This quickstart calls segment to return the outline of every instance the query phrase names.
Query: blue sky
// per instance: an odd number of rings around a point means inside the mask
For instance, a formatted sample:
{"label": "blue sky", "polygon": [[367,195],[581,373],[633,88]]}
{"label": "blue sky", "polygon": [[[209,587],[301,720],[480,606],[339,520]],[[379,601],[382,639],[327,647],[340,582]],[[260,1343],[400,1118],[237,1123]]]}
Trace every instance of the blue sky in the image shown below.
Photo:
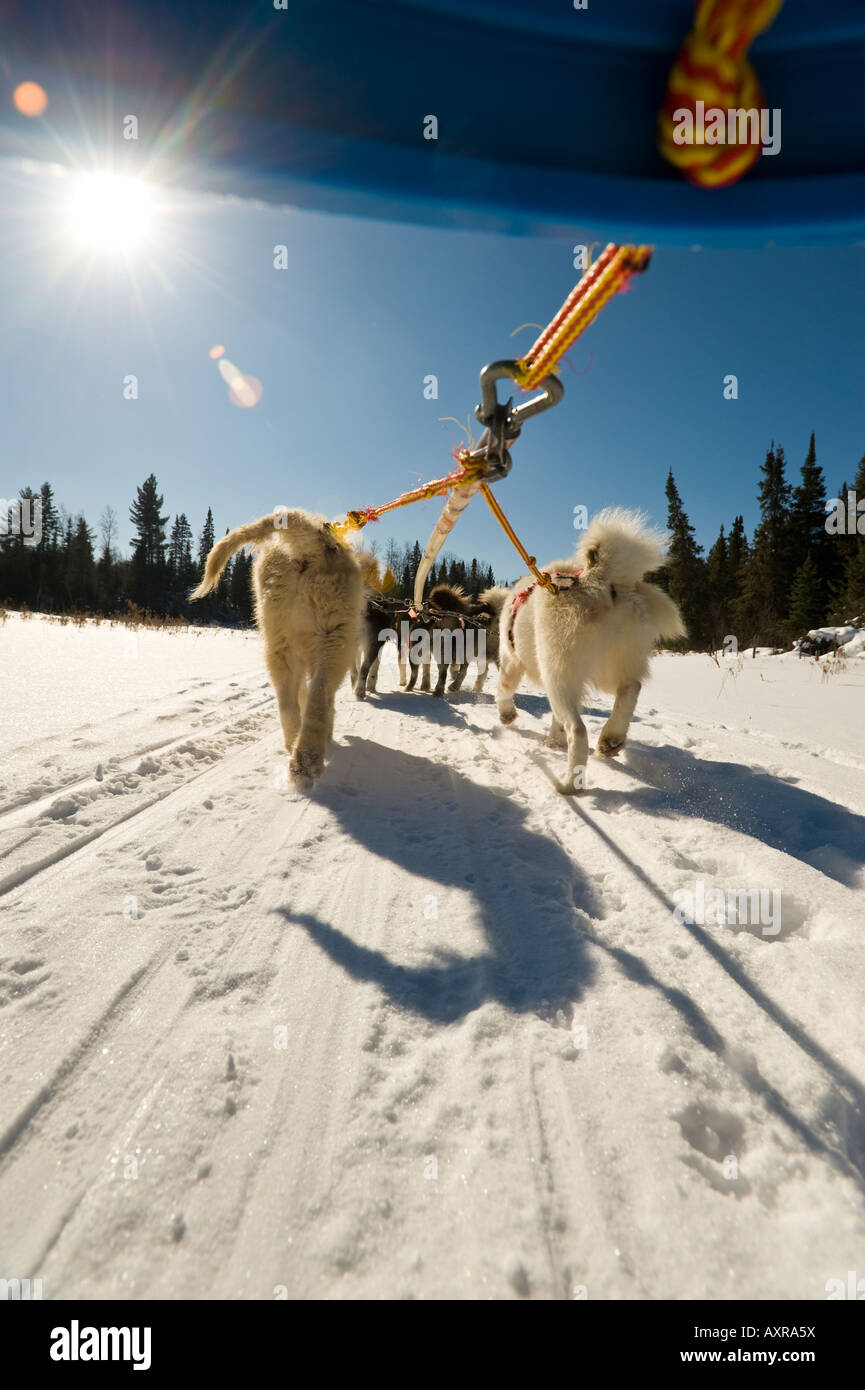
{"label": "blue sky", "polygon": [[[450,452],[462,435],[440,416],[472,417],[483,363],[528,349],[536,331],[511,332],[526,322],[546,323],[579,276],[572,263],[572,244],[607,240],[602,228],[576,228],[566,244],[347,219],[191,195],[165,194],[149,243],[120,255],[79,246],[67,230],[70,178],[9,165],[0,169],[0,299],[5,307],[2,341],[3,455],[0,496],[49,479],[60,502],[95,525],[106,503],[116,508],[125,553],[135,486],[154,470],[171,514],[185,510],[197,535],[211,504],[218,534],[284,503],[337,515],[352,507],[383,502],[452,467]],[[609,306],[570,354],[577,376],[564,366],[565,399],[556,410],[529,422],[513,450],[514,468],[497,493],[527,547],[543,560],[572,550],[574,506],[631,505],[665,522],[664,481],[671,466],[699,539],[707,546],[739,510],[754,529],[758,468],[771,438],[784,444],[794,482],[813,428],[830,492],[853,473],[865,447],[863,400],[865,249],[656,250],[651,268]],[[479,498],[460,521],[451,549],[491,561],[499,577],[516,577],[522,565]],[[379,539],[426,540],[441,506],[433,500],[402,511],[366,531]],[[261,401],[249,411],[233,406],[209,350],[214,345],[264,385]],[[723,376],[738,375],[739,399],[723,400]],[[273,247],[288,246],[289,269],[273,269]],[[123,378],[138,376],[139,399],[123,399]],[[423,398],[426,375],[438,376],[438,400]]]}

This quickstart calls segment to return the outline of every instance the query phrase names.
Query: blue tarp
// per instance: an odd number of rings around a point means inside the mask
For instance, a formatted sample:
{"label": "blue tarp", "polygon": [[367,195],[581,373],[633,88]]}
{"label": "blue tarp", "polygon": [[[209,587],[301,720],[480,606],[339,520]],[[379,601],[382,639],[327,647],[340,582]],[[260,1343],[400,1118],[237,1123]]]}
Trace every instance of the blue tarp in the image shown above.
{"label": "blue tarp", "polygon": [[[0,29],[9,86],[31,78],[45,87],[50,104],[44,120],[27,120],[3,102],[0,153],[61,162],[107,160],[183,185],[332,211],[519,234],[572,236],[582,228],[598,228],[615,239],[665,244],[760,245],[770,242],[851,242],[865,239],[865,0],[787,0],[775,23],[750,49],[770,106],[781,110],[782,147],[729,189],[694,189],[656,153],[656,119],[673,58],[692,21],[691,0],[590,0],[586,11],[565,0],[291,0],[280,10],[272,0],[81,0],[1,0]],[[121,117],[138,116],[139,140],[123,142]],[[437,119],[437,140],[423,138],[426,116]]]}

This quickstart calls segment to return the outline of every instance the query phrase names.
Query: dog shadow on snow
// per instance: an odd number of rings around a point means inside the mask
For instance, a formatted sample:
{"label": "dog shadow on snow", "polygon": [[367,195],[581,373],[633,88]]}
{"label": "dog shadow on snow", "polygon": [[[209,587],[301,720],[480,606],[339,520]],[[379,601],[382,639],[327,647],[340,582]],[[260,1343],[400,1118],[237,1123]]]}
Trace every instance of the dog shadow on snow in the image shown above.
{"label": "dog shadow on snow", "polygon": [[[412,945],[424,923],[424,906],[434,885],[471,891],[486,945],[468,958],[448,950],[448,916],[440,911],[425,939],[443,942],[430,964],[406,965],[384,950],[371,947],[314,916],[277,908],[286,921],[300,926],[333,961],[354,978],[374,982],[396,1004],[441,1025],[455,1022],[491,999],[518,1013],[535,1012],[548,1019],[577,1002],[594,981],[594,967],[586,951],[590,945],[616,963],[627,979],[663,997],[698,1044],[725,1060],[753,1095],[815,1155],[865,1188],[865,1087],[760,988],[707,927],[682,926],[781,1031],[822,1070],[831,1090],[821,1103],[826,1112],[808,1118],[759,1072],[757,1060],[720,1032],[696,998],[656,976],[642,956],[608,942],[581,915],[600,920],[607,914],[588,880],[554,840],[527,827],[525,811],[505,792],[483,787],[447,765],[350,735],[331,763],[315,800],[327,806],[345,832],[375,857],[396,864],[417,876],[417,887],[403,898],[400,940]],[[822,845],[832,830],[846,848],[863,819],[763,772],[696,759],[684,750],[631,745],[627,770],[644,784],[622,793],[596,788],[589,801],[599,809],[617,809],[621,800],[658,816],[683,811],[730,824],[730,796],[736,787],[736,826],[792,853],[789,827],[818,814]],[[564,800],[655,899],[659,913],[668,921],[675,904],[595,817],[587,817],[578,797]],[[464,718],[445,701],[423,699],[424,723],[465,728]],[[395,694],[379,701],[406,714],[415,699]],[[375,906],[357,898],[358,936]],[[767,798],[773,809],[772,828],[765,823]],[[538,743],[537,731],[523,730],[527,742]]]}
{"label": "dog shadow on snow", "polygon": [[643,746],[636,744],[628,746],[623,769],[643,784],[638,787],[603,793],[603,805],[607,810],[627,806],[653,817],[664,818],[687,815],[713,822],[748,836],[817,869],[822,874],[849,887],[856,887],[865,857],[865,817],[776,774],[742,764],[694,757],[690,751],[674,746]]}
{"label": "dog shadow on snow", "polygon": [[[614,775],[627,774],[642,785],[619,789],[588,786],[591,803],[603,811],[633,810],[659,820],[689,816],[727,827],[795,858],[848,887],[857,887],[865,858],[865,817],[802,787],[793,780],[747,764],[696,757],[689,750],[673,745],[640,744],[633,738],[633,726],[640,722],[636,713],[623,761],[603,760]],[[540,718],[550,715],[547,699],[519,694],[519,707]],[[544,734],[516,725],[515,730],[525,742],[540,748]],[[589,706],[582,713],[606,720],[609,711]],[[695,863],[693,870],[712,874]],[[564,764],[565,753],[554,754]]]}
{"label": "dog shadow on snow", "polygon": [[[492,999],[519,1013],[535,1011],[547,1018],[581,998],[594,973],[575,915],[575,905],[594,917],[604,915],[591,884],[555,842],[526,825],[526,812],[504,792],[477,784],[449,765],[348,735],[346,747],[338,748],[315,795],[316,803],[327,807],[348,837],[375,859],[397,865],[410,875],[400,905],[399,945],[393,953],[371,946],[312,915],[277,909],[288,921],[301,926],[333,961],[355,978],[374,982],[397,1004],[440,1024],[453,1023]],[[475,909],[485,944],[468,957],[449,949],[448,915],[436,886],[471,894],[460,913]],[[438,942],[434,959],[411,965],[400,960],[400,945],[411,951],[417,941]],[[440,726],[464,723],[444,702],[428,700],[423,713]],[[359,898],[354,902],[360,938],[376,904]]]}
{"label": "dog shadow on snow", "polygon": [[[586,805],[596,810],[617,811],[627,805],[658,818],[691,815],[731,827],[817,867],[820,872],[843,883],[855,883],[865,842],[865,818],[764,770],[696,758],[684,748],[630,745],[624,766],[607,764],[644,784],[621,791],[595,788]],[[687,922],[681,928],[715,961],[777,1028],[822,1070],[829,1087],[820,1100],[817,1115],[809,1121],[760,1073],[757,1059],[738,1047],[736,1040],[724,1037],[695,998],[658,980],[642,957],[593,935],[593,942],[620,966],[627,979],[658,992],[678,1013],[695,1040],[731,1064],[749,1090],[801,1140],[806,1148],[858,1183],[865,1193],[865,1085],[752,979],[742,961],[728,951],[713,929]],[[642,885],[666,915],[674,914],[675,903],[642,865],[629,855],[604,820],[587,814],[579,797],[566,799],[572,811]],[[541,739],[536,731],[522,730],[524,739],[536,746]],[[711,873],[694,862],[693,871]]]}

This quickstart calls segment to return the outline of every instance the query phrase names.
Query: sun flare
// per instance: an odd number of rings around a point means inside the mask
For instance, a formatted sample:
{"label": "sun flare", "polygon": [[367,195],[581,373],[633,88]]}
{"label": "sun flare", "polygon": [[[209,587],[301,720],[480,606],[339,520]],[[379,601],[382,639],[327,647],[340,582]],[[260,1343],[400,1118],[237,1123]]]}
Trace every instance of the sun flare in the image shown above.
{"label": "sun flare", "polygon": [[139,246],[148,239],[154,223],[155,203],[152,189],[143,181],[104,173],[77,176],[70,206],[70,225],[75,236],[83,245],[106,251],[121,253]]}

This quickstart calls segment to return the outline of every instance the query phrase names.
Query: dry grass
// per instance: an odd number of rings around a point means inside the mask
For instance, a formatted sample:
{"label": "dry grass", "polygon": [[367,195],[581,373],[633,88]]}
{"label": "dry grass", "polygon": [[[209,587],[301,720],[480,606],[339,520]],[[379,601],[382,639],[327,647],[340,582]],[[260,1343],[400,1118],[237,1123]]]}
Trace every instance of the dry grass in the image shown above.
{"label": "dry grass", "polygon": [[843,648],[839,648],[834,652],[821,658],[814,658],[814,662],[820,670],[822,682],[826,683],[833,677],[844,674],[848,668]]}
{"label": "dry grass", "polygon": [[90,625],[95,626],[124,627],[133,630],[144,629],[174,632],[188,631],[191,625],[187,619],[180,615],[159,615],[128,601],[125,611],[108,616],[81,610],[64,613],[34,613],[25,603],[16,608],[0,608],[0,622],[5,622],[10,613],[17,613],[22,620],[29,620],[34,616],[40,617],[42,621],[66,627],[70,624],[78,629]]}

